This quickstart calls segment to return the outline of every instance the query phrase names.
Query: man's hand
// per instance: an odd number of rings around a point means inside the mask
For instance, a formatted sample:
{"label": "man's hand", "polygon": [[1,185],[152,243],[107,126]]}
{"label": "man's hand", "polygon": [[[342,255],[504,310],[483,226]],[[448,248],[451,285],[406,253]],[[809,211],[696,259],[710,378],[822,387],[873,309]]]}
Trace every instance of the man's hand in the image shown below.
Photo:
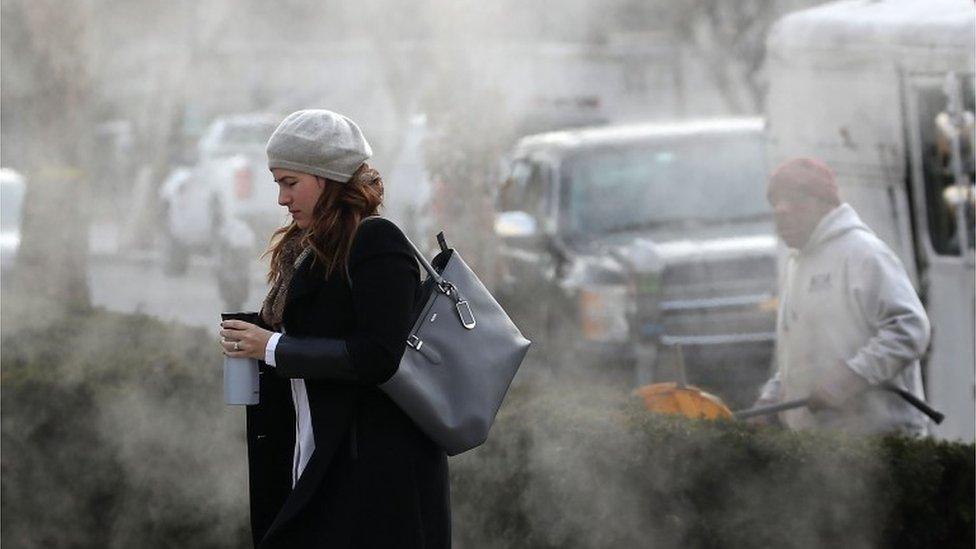
{"label": "man's hand", "polygon": [[[750,417],[745,420],[748,424],[763,426],[779,425],[778,413],[770,414]],[[759,397],[751,407],[754,408],[774,405],[780,403],[779,399],[771,398],[767,398]]]}
{"label": "man's hand", "polygon": [[220,323],[221,345],[226,356],[234,358],[251,358],[264,361],[267,343],[274,333],[242,320],[227,320]]}
{"label": "man's hand", "polygon": [[822,385],[814,388],[809,395],[807,407],[812,412],[816,412],[839,407],[842,403],[835,396],[830,394],[825,387]]}
{"label": "man's hand", "polygon": [[870,387],[869,382],[853,371],[845,364],[841,364],[836,370],[830,373],[825,380],[813,389],[809,396],[808,408],[813,412],[828,409],[834,409],[842,407],[852,399]]}

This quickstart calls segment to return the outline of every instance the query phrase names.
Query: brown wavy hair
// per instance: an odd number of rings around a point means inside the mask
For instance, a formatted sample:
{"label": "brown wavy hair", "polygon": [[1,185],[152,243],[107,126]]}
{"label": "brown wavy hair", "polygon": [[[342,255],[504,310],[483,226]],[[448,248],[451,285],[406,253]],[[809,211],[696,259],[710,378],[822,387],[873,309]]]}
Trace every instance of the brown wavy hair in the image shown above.
{"label": "brown wavy hair", "polygon": [[307,230],[300,229],[293,220],[289,225],[277,229],[272,235],[268,249],[264,255],[271,255],[268,282],[273,286],[283,273],[283,261],[287,261],[289,256],[285,251],[297,238],[301,248],[311,247],[315,261],[325,266],[325,278],[330,277],[335,270],[347,263],[354,236],[361,220],[365,217],[377,214],[382,203],[384,190],[382,179],[378,171],[365,163],[356,170],[348,182],[344,183],[328,180],[313,210],[313,220]]}

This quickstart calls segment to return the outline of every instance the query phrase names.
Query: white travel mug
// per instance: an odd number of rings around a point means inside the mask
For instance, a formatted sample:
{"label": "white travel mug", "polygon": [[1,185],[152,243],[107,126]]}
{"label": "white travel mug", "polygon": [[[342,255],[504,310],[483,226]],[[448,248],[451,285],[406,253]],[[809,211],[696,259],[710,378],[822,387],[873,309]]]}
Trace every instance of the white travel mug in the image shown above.
{"label": "white travel mug", "polygon": [[[233,358],[225,356],[223,368],[224,391],[225,401],[227,405],[253,405],[259,403],[260,390],[258,361],[250,358]],[[222,320],[240,320],[256,324],[258,320],[258,313],[221,313]]]}

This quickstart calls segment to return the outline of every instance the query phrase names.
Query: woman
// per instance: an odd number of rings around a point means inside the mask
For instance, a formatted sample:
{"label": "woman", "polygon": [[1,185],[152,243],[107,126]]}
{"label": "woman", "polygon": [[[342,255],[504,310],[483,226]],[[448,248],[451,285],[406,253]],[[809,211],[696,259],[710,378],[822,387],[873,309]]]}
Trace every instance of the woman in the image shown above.
{"label": "woman", "polygon": [[377,386],[395,373],[413,321],[412,312],[420,291],[418,266],[406,238],[394,224],[382,218],[365,219],[375,214],[382,203],[383,184],[379,174],[365,163],[372,151],[356,124],[344,116],[325,110],[304,110],[289,115],[274,132],[267,145],[269,167],[279,187],[278,202],[292,214],[291,224],[276,231],[270,250],[270,291],[261,310],[261,326],[231,319],[221,324],[222,343],[226,356],[261,359],[261,403],[247,408],[252,533],[256,547],[446,547],[450,545],[448,478],[446,456]]}

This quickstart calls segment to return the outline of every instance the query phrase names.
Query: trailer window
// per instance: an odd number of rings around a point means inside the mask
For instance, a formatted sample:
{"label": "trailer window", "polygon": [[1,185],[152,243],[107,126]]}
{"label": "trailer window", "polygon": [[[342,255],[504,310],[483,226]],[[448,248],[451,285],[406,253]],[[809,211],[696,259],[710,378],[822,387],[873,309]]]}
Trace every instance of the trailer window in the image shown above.
{"label": "trailer window", "polygon": [[[969,77],[958,79],[961,84],[962,113],[954,113],[949,109],[946,92],[941,84],[917,88],[917,130],[921,147],[921,170],[923,179],[928,230],[933,250],[940,255],[957,256],[961,254],[961,242],[965,241],[971,250],[974,245],[974,182],[976,178],[974,171],[973,125],[974,115],[973,78]],[[953,161],[954,147],[958,147],[963,185],[958,185]],[[965,235],[960,231],[958,210],[961,205]],[[953,138],[953,134],[958,135],[958,146]]]}

